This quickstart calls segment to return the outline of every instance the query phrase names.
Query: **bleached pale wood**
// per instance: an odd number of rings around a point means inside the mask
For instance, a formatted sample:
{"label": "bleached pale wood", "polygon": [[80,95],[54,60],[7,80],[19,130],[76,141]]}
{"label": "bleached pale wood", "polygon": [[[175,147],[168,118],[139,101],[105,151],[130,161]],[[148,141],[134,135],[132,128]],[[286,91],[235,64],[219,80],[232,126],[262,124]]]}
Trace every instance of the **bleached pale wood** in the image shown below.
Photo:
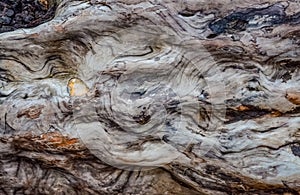
{"label": "bleached pale wood", "polygon": [[299,104],[300,100],[299,75],[299,5],[297,1],[221,1],[104,1],[79,1],[63,0],[58,2],[55,19],[31,29],[23,29],[1,34],[0,39],[0,154],[0,189],[3,194],[280,194],[286,193],[297,194],[300,190]]}

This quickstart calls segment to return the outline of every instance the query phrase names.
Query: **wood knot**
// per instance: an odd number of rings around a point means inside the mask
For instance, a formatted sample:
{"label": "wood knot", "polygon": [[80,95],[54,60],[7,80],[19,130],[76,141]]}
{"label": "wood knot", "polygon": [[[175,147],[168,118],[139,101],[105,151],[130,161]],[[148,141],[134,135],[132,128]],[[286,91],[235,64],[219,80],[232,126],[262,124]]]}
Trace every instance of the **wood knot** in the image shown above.
{"label": "wood knot", "polygon": [[78,78],[73,78],[69,80],[68,85],[68,91],[70,96],[83,96],[88,93],[89,90],[85,83],[80,79]]}
{"label": "wood knot", "polygon": [[48,0],[38,0],[40,4],[44,6],[44,7],[48,9],[49,7],[49,5]]}
{"label": "wood knot", "polygon": [[300,92],[287,92],[285,96],[288,100],[289,101],[294,104],[296,105],[300,105]]}

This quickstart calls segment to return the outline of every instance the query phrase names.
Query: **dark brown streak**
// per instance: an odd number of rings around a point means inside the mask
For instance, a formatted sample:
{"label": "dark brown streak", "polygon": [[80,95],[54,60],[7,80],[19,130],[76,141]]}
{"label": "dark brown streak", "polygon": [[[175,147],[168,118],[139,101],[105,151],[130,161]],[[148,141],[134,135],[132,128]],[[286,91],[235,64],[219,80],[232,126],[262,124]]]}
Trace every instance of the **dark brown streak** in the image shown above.
{"label": "dark brown streak", "polygon": [[124,192],[127,187],[128,182],[129,183],[131,176],[132,178],[133,172],[134,171],[129,171],[127,177],[125,181],[120,187],[118,191],[123,192]]}
{"label": "dark brown streak", "polygon": [[287,125],[287,123],[285,123],[279,126],[273,127],[271,127],[269,128],[264,130],[260,130],[250,129],[250,131],[257,133],[264,133],[279,129],[280,128],[281,128]]}
{"label": "dark brown streak", "polygon": [[146,56],[152,53],[153,53],[154,50],[153,50],[152,46],[148,46],[147,48],[151,50],[147,52],[142,54],[132,55],[122,55],[117,57],[116,59],[128,57],[141,57]]}
{"label": "dark brown streak", "polygon": [[226,152],[220,151],[222,154],[223,155],[238,153],[242,153],[248,151],[254,150],[260,148],[267,148],[267,149],[275,151],[287,146],[289,146],[295,144],[300,144],[300,142],[298,141],[291,141],[293,142],[288,142],[284,144],[277,147],[273,147],[265,145],[259,145],[255,147],[248,148],[243,150],[237,151],[224,151]]}
{"label": "dark brown streak", "polygon": [[252,119],[261,117],[271,113],[275,111],[276,110],[261,109],[261,108],[250,105],[247,105],[248,109],[241,111],[235,110],[231,108],[227,108],[226,111],[226,117],[227,121],[224,123],[227,124],[239,121]]}
{"label": "dark brown streak", "polygon": [[9,127],[11,131],[12,130],[16,130],[10,126],[7,122],[7,114],[6,112],[4,118],[5,124],[4,128],[5,132],[9,129],[6,128]]}

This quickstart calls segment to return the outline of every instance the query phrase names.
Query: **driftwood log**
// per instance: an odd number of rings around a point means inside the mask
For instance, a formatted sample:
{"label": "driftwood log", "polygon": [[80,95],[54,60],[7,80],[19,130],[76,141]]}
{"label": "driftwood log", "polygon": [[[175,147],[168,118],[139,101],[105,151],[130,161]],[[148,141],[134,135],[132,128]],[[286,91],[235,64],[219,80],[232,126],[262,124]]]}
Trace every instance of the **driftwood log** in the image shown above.
{"label": "driftwood log", "polygon": [[300,3],[296,0],[285,1],[269,0],[234,0],[230,1],[186,0],[175,1],[159,0],[127,0],[97,1],[53,0],[48,3],[57,6],[54,19],[33,28],[21,29],[0,34],[0,194],[185,194],[298,194],[300,190],[300,77],[299,73],[300,57]]}

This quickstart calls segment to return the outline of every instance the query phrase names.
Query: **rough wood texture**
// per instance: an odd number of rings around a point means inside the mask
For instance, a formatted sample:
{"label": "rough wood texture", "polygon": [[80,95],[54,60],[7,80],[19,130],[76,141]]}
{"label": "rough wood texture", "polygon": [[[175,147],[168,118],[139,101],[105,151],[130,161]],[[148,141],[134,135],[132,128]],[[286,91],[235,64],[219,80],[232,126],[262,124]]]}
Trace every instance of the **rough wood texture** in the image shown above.
{"label": "rough wood texture", "polygon": [[63,0],[58,2],[55,19],[34,28],[0,34],[0,194],[197,194],[298,194],[300,190],[300,140],[299,123],[300,87],[299,82],[300,4],[296,1],[255,0],[211,1],[158,1],[154,0],[85,1]]}

